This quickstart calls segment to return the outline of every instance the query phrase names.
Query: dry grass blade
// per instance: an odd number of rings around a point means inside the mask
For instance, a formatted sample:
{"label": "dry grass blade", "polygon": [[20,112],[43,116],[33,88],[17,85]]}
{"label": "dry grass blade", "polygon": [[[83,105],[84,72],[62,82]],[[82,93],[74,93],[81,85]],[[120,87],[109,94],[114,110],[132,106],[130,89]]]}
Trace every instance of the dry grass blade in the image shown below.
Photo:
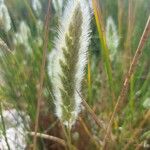
{"label": "dry grass blade", "polygon": [[[36,133],[36,137],[38,137],[42,138],[56,142],[65,147],[67,146],[66,142],[64,140],[57,137],[52,136],[45,134],[40,133]],[[27,134],[32,135],[30,136],[35,136],[35,132],[27,132]]]}
{"label": "dry grass blade", "polygon": [[40,106],[43,86],[45,73],[44,69],[45,71],[46,57],[46,53],[48,42],[48,29],[49,25],[50,13],[50,4],[51,0],[49,0],[48,4],[48,8],[45,20],[45,24],[44,37],[43,53],[42,62],[41,68],[40,79],[40,83],[38,91],[38,95],[37,108],[36,112],[35,127],[35,132],[33,144],[33,150],[36,150],[36,143],[37,141],[36,134],[38,130],[38,123],[40,110]]}
{"label": "dry grass blade", "polygon": [[67,149],[72,150],[79,150],[72,144],[71,137],[71,133],[70,129],[65,127],[65,126],[61,121],[60,124],[62,128],[62,130],[65,136],[66,140],[66,146],[67,148],[65,149],[69,150]]}
{"label": "dry grass blade", "polygon": [[105,148],[106,140],[110,131],[111,126],[113,122],[116,112],[117,112],[120,105],[120,101],[121,103],[124,99],[127,93],[129,85],[130,80],[132,75],[135,71],[135,69],[136,67],[141,54],[142,54],[142,50],[149,36],[150,30],[150,15],[149,17],[143,33],[139,43],[138,47],[134,56],[128,72],[125,79],[121,92],[119,96],[113,112],[108,125],[106,133],[104,140],[104,146]]}
{"label": "dry grass blade", "polygon": [[90,132],[88,128],[80,116],[79,119],[79,120],[82,126],[86,133],[94,144],[96,145],[97,149],[100,149],[100,142],[96,141],[98,140],[96,139],[95,138]]}
{"label": "dry grass blade", "polygon": [[2,48],[2,49],[7,51],[10,52],[11,52],[11,51],[5,42],[0,38],[0,48]]}
{"label": "dry grass blade", "polygon": [[125,13],[123,4],[122,0],[118,0],[118,26],[119,36],[122,36],[122,26],[123,20],[122,22],[124,14],[124,11]]}
{"label": "dry grass blade", "polygon": [[91,115],[99,127],[105,129],[104,126],[104,124],[102,120],[100,120],[91,108],[84,99],[78,91],[77,91],[82,100],[82,102],[86,109]]}

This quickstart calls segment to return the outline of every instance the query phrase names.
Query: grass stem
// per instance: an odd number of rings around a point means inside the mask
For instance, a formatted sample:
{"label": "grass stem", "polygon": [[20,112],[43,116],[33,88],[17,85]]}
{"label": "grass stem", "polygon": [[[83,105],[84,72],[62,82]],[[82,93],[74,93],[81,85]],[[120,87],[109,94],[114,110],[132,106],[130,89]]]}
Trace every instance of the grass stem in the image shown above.
{"label": "grass stem", "polygon": [[[60,144],[61,145],[65,147],[67,146],[66,142],[64,140],[57,137],[45,134],[40,133],[36,133],[36,137],[44,138],[45,139],[53,141]],[[31,136],[35,136],[35,132],[27,132],[27,134]]]}
{"label": "grass stem", "polygon": [[48,30],[49,26],[50,12],[50,4],[51,0],[49,0],[48,4],[47,15],[46,13],[45,23],[44,38],[43,53],[42,62],[40,76],[40,83],[38,91],[37,109],[36,111],[35,126],[35,132],[33,144],[33,150],[36,150],[37,139],[36,135],[38,130],[38,125],[40,110],[41,97],[42,97],[43,86],[45,73],[46,56],[46,55],[48,43]]}
{"label": "grass stem", "polygon": [[113,84],[113,78],[111,64],[109,56],[109,52],[106,41],[105,29],[104,28],[102,15],[101,10],[99,4],[97,0],[92,0],[93,7],[96,23],[99,35],[99,38],[101,42],[102,52],[102,56],[104,57],[102,57],[104,61],[104,67],[106,70],[107,75],[109,83],[109,84],[111,91],[112,98],[113,100],[115,99],[114,86],[116,84]]}
{"label": "grass stem", "polygon": [[78,91],[77,91],[82,100],[82,102],[86,109],[91,115],[99,127],[104,129],[104,125],[103,121],[99,119],[95,113],[87,103],[85,99],[84,101],[84,99]]}

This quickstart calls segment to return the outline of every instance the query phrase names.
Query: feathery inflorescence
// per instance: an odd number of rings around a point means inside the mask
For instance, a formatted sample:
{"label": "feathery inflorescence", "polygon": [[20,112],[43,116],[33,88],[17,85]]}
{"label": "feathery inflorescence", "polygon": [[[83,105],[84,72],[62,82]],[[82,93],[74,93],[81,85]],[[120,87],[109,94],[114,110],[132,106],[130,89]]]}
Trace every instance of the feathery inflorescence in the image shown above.
{"label": "feathery inflorescence", "polygon": [[41,12],[42,8],[41,4],[39,0],[32,0],[32,7],[36,14],[37,15],[39,15]]}
{"label": "feathery inflorescence", "polygon": [[150,98],[148,96],[148,99],[147,97],[143,103],[143,107],[149,109],[150,109]]}
{"label": "feathery inflorescence", "polygon": [[4,2],[4,0],[0,0],[0,25],[7,33],[11,28],[11,20],[7,7]]}
{"label": "feathery inflorescence", "polygon": [[43,22],[41,20],[37,20],[36,27],[37,33],[37,37],[36,35],[35,41],[37,45],[37,46],[41,47],[43,43],[43,40],[41,35],[43,34],[43,30],[44,26]]}
{"label": "feathery inflorescence", "polygon": [[52,3],[54,8],[56,12],[58,12],[59,15],[62,15],[62,9],[64,1],[65,0],[52,0]]}
{"label": "feathery inflorescence", "polygon": [[114,58],[116,54],[119,43],[119,37],[117,31],[116,26],[111,16],[109,17],[108,17],[106,25],[106,37],[107,45],[110,51],[110,59],[113,60],[114,60]]}
{"label": "feathery inflorescence", "polygon": [[74,124],[77,117],[81,109],[81,98],[79,94],[81,91],[81,86],[84,75],[84,71],[87,63],[87,54],[88,47],[90,40],[90,23],[91,17],[88,4],[85,0],[80,1],[78,0],[69,1],[65,9],[63,16],[61,20],[61,24],[59,28],[58,36],[55,40],[55,48],[49,56],[49,64],[48,69],[49,73],[53,86],[53,90],[55,99],[56,113],[57,117],[67,126],[70,127]]}
{"label": "feathery inflorescence", "polygon": [[19,29],[17,33],[15,33],[13,41],[15,45],[16,45],[20,44],[25,46],[26,50],[27,53],[31,53],[31,51],[32,51],[30,46],[28,40],[31,35],[30,29],[27,24],[23,21],[21,21],[19,27]]}

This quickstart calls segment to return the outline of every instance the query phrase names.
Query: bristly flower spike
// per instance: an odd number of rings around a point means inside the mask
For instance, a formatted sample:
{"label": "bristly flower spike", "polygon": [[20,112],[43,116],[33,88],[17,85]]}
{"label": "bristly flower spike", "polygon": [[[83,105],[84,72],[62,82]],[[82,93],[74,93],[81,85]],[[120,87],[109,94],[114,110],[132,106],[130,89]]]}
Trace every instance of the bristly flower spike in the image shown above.
{"label": "bristly flower spike", "polygon": [[41,12],[42,8],[41,4],[39,0],[32,0],[32,7],[36,14],[37,15],[39,15]]}
{"label": "bristly flower spike", "polygon": [[29,38],[31,35],[30,29],[28,25],[23,21],[21,21],[19,25],[19,29],[17,33],[14,34],[14,38],[13,41],[15,45],[20,45],[18,44],[24,45],[25,48],[27,53],[31,53],[32,51],[32,50],[29,44]]}
{"label": "bristly flower spike", "polygon": [[117,50],[119,43],[119,37],[117,31],[116,26],[111,16],[109,16],[107,20],[106,27],[106,39],[108,47],[110,51],[110,59],[113,61],[117,52]]}
{"label": "bristly flower spike", "polygon": [[91,16],[88,4],[86,0],[70,0],[66,6],[63,16],[61,20],[61,24],[59,28],[58,36],[55,40],[55,50],[50,54],[49,59],[54,59],[53,61],[49,60],[48,72],[52,82],[54,95],[55,99],[56,113],[57,117],[62,121],[62,123],[68,127],[71,127],[75,122],[77,117],[81,110],[81,97],[80,97],[82,81],[85,73],[85,68],[87,63],[88,53],[88,48],[90,40],[90,31],[91,33],[90,26]]}
{"label": "bristly flower spike", "polygon": [[52,0],[52,3],[55,10],[61,17],[62,14],[62,10],[64,2],[64,0]]}
{"label": "bristly flower spike", "polygon": [[6,4],[5,6],[4,0],[0,0],[0,26],[2,26],[2,28],[6,31],[4,32],[8,32],[11,28],[11,20]]}

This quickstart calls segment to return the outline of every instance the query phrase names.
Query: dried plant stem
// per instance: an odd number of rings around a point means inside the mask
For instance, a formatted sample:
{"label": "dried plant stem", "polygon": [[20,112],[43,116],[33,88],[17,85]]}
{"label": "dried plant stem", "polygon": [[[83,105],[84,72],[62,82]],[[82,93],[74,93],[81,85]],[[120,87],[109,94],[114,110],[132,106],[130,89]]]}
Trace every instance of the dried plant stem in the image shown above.
{"label": "dried plant stem", "polygon": [[83,128],[92,141],[96,146],[99,150],[100,148],[100,144],[90,132],[86,125],[81,117],[79,117],[79,120]]}
{"label": "dried plant stem", "polygon": [[[134,10],[135,8],[133,0],[130,0],[128,4],[128,12],[127,23],[128,21],[127,29],[127,33],[124,47],[124,51],[123,56],[124,56],[123,63],[124,73],[128,71],[127,70],[131,64],[132,58],[131,45],[132,35],[134,27],[135,19],[135,15]],[[129,98],[130,108],[131,112],[133,113],[134,109],[134,100],[133,87],[134,75],[132,75],[130,83],[130,88],[129,86],[130,92],[130,100]],[[130,63],[125,63],[128,62]]]}
{"label": "dried plant stem", "polygon": [[77,92],[81,98],[82,100],[82,102],[86,109],[91,115],[99,127],[105,129],[104,126],[104,124],[102,120],[100,120],[91,108],[84,99],[78,91]]}
{"label": "dried plant stem", "polygon": [[134,20],[133,19],[133,15],[132,17],[133,13],[132,11],[133,9],[133,3],[132,5],[133,1],[131,1],[133,0],[129,1],[128,8],[128,16],[127,23],[128,21],[127,32],[125,44],[125,52],[124,50],[125,56],[125,62],[128,62],[129,60],[130,63],[124,63],[128,65],[128,67],[125,66],[125,68],[128,68],[129,67],[131,63],[131,41],[133,26]]}
{"label": "dried plant stem", "polygon": [[6,51],[11,52],[11,51],[5,42],[0,38],[0,48],[4,49]]}
{"label": "dried plant stem", "polygon": [[111,126],[115,117],[116,112],[117,112],[120,105],[120,101],[121,103],[124,99],[127,93],[129,87],[129,83],[132,75],[135,71],[137,64],[141,54],[142,54],[142,50],[149,36],[150,28],[150,15],[149,17],[143,33],[141,38],[137,49],[134,56],[128,72],[125,79],[121,92],[119,96],[113,112],[108,125],[107,127],[106,134],[104,138],[104,146],[105,148],[106,140],[110,131]]}
{"label": "dried plant stem", "polygon": [[140,130],[144,125],[146,122],[150,117],[150,110],[149,110],[144,117],[143,121],[141,122],[138,129],[136,130],[135,131],[132,135],[133,135],[128,141],[128,142],[124,148],[123,150],[128,150],[128,148],[130,145],[130,143],[131,145],[133,141],[134,142],[135,137],[139,135],[137,134],[140,134],[141,130]]}
{"label": "dried plant stem", "polygon": [[122,35],[122,21],[123,23],[122,19],[123,21],[124,12],[124,8],[122,0],[118,0],[118,28],[120,38]]}
{"label": "dried plant stem", "polygon": [[6,133],[6,129],[4,120],[2,110],[2,103],[0,103],[0,113],[1,121],[3,129],[3,133],[5,140],[8,150],[11,150],[9,145]]}
{"label": "dried plant stem", "polygon": [[48,4],[47,15],[46,13],[45,23],[44,38],[43,52],[42,61],[40,76],[40,82],[38,92],[37,108],[36,112],[35,125],[35,132],[33,144],[33,150],[36,150],[36,145],[37,141],[36,134],[38,130],[38,125],[40,110],[41,97],[42,97],[43,86],[45,73],[46,56],[47,47],[48,43],[48,29],[49,25],[50,13],[50,4],[51,0],[49,0]]}
{"label": "dried plant stem", "polygon": [[65,128],[67,135],[68,136],[66,136],[69,150],[72,149],[72,143],[71,130],[70,128]]}
{"label": "dried plant stem", "polygon": [[[56,142],[65,147],[67,146],[66,142],[64,140],[57,137],[52,136],[45,134],[40,133],[36,133],[36,137],[38,137],[42,138]],[[27,132],[27,134],[32,135],[30,136],[35,136],[35,132]]]}
{"label": "dried plant stem", "polygon": [[77,149],[73,144],[72,146],[71,139],[71,132],[70,128],[66,128],[62,122],[60,123],[64,134],[66,139],[66,145],[67,149],[71,150],[69,149],[73,150],[77,150]]}

